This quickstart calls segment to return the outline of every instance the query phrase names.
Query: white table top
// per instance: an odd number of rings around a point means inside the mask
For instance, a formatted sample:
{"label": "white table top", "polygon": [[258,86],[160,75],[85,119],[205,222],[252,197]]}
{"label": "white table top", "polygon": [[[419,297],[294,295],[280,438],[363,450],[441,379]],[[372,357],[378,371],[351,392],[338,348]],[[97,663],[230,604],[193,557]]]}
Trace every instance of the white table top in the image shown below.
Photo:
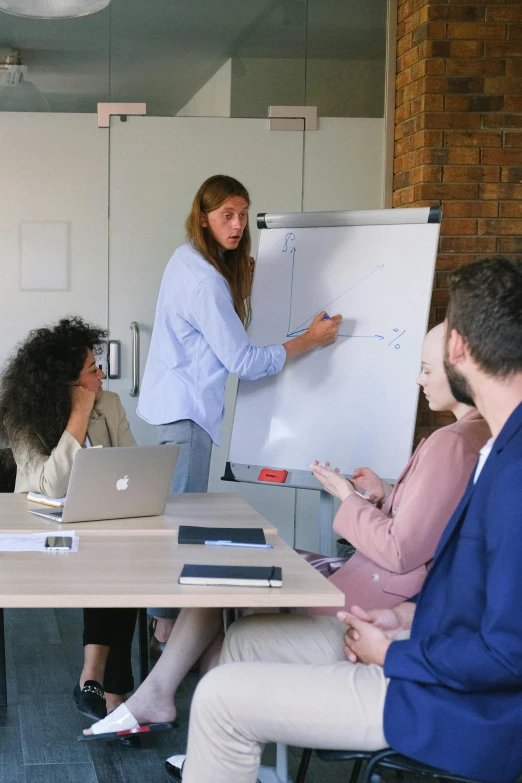
{"label": "white table top", "polygon": [[28,507],[40,510],[46,508],[39,504],[27,503],[26,494],[0,493],[0,533],[29,532],[64,532],[74,529],[83,536],[90,535],[132,535],[143,536],[177,534],[180,525],[198,525],[212,527],[262,527],[265,532],[277,532],[276,528],[240,497],[231,493],[214,493],[174,494],[170,495],[164,514],[159,516],[75,523],[64,525],[27,512]]}
{"label": "white table top", "polygon": [[[344,595],[274,534],[267,534],[267,542],[273,544],[274,549],[256,549],[178,545],[176,534],[141,536],[84,534],[80,529],[80,543],[78,552],[0,552],[0,604],[5,608],[52,607],[275,607],[344,606]],[[283,588],[180,586],[177,579],[185,563],[201,564],[281,566],[283,570]]]}

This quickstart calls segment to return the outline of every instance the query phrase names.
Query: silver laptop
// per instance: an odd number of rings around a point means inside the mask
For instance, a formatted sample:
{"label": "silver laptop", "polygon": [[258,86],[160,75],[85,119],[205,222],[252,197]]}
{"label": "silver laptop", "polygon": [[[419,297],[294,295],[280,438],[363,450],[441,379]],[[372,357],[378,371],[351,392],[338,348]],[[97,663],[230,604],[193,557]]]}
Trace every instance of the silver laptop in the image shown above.
{"label": "silver laptop", "polygon": [[92,448],[82,449],[77,452],[74,461],[64,507],[58,510],[30,509],[31,513],[62,523],[74,523],[88,521],[161,515],[164,511],[180,449],[178,445],[169,444],[158,446]]}

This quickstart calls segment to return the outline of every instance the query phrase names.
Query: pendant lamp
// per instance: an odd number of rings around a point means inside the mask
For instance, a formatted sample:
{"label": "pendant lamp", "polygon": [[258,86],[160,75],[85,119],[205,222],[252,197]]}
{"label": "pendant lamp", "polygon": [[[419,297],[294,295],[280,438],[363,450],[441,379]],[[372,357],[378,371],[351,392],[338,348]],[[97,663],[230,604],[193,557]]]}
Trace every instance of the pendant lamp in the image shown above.
{"label": "pendant lamp", "polygon": [[25,17],[46,19],[73,18],[84,16],[100,11],[109,5],[110,0],[0,0],[0,10],[10,14]]}

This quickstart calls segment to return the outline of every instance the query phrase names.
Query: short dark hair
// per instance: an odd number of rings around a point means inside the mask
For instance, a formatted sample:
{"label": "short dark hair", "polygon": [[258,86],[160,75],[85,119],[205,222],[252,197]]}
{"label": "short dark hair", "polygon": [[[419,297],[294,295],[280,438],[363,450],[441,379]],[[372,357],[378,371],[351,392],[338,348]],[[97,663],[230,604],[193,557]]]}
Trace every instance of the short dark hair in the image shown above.
{"label": "short dark hair", "polygon": [[84,365],[88,349],[97,354],[101,349],[100,342],[108,336],[106,330],[90,324],[75,316],[60,319],[57,324],[33,330],[8,361],[0,380],[0,440],[6,440],[13,446],[23,445],[31,451],[51,453],[65,430],[72,409],[71,386],[79,377]]}
{"label": "short dark hair", "polygon": [[449,282],[450,300],[447,313],[448,331],[455,329],[467,343],[472,357],[482,370],[491,376],[506,377],[522,371],[522,263],[502,257],[492,257],[464,266],[451,273]]}

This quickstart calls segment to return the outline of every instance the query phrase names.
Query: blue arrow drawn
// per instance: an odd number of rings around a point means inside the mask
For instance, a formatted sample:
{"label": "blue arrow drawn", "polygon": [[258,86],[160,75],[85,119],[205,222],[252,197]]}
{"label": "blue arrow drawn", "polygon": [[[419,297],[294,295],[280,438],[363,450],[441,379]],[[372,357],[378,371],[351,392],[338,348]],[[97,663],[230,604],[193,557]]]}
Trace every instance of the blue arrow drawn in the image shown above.
{"label": "blue arrow drawn", "polygon": [[[291,289],[289,323],[287,336],[292,337],[305,332],[307,328],[302,328],[309,320],[313,320],[314,317],[327,308],[343,296],[350,290],[359,285],[377,272],[382,271],[384,264],[377,265],[373,270],[357,281],[339,295],[329,302],[322,308],[291,332],[289,331],[291,322],[292,314],[293,285],[294,275],[295,255],[296,249],[292,248],[292,266]],[[385,336],[377,335],[369,335],[339,334],[338,337],[354,338],[356,337],[361,338],[376,339],[383,340]]]}

